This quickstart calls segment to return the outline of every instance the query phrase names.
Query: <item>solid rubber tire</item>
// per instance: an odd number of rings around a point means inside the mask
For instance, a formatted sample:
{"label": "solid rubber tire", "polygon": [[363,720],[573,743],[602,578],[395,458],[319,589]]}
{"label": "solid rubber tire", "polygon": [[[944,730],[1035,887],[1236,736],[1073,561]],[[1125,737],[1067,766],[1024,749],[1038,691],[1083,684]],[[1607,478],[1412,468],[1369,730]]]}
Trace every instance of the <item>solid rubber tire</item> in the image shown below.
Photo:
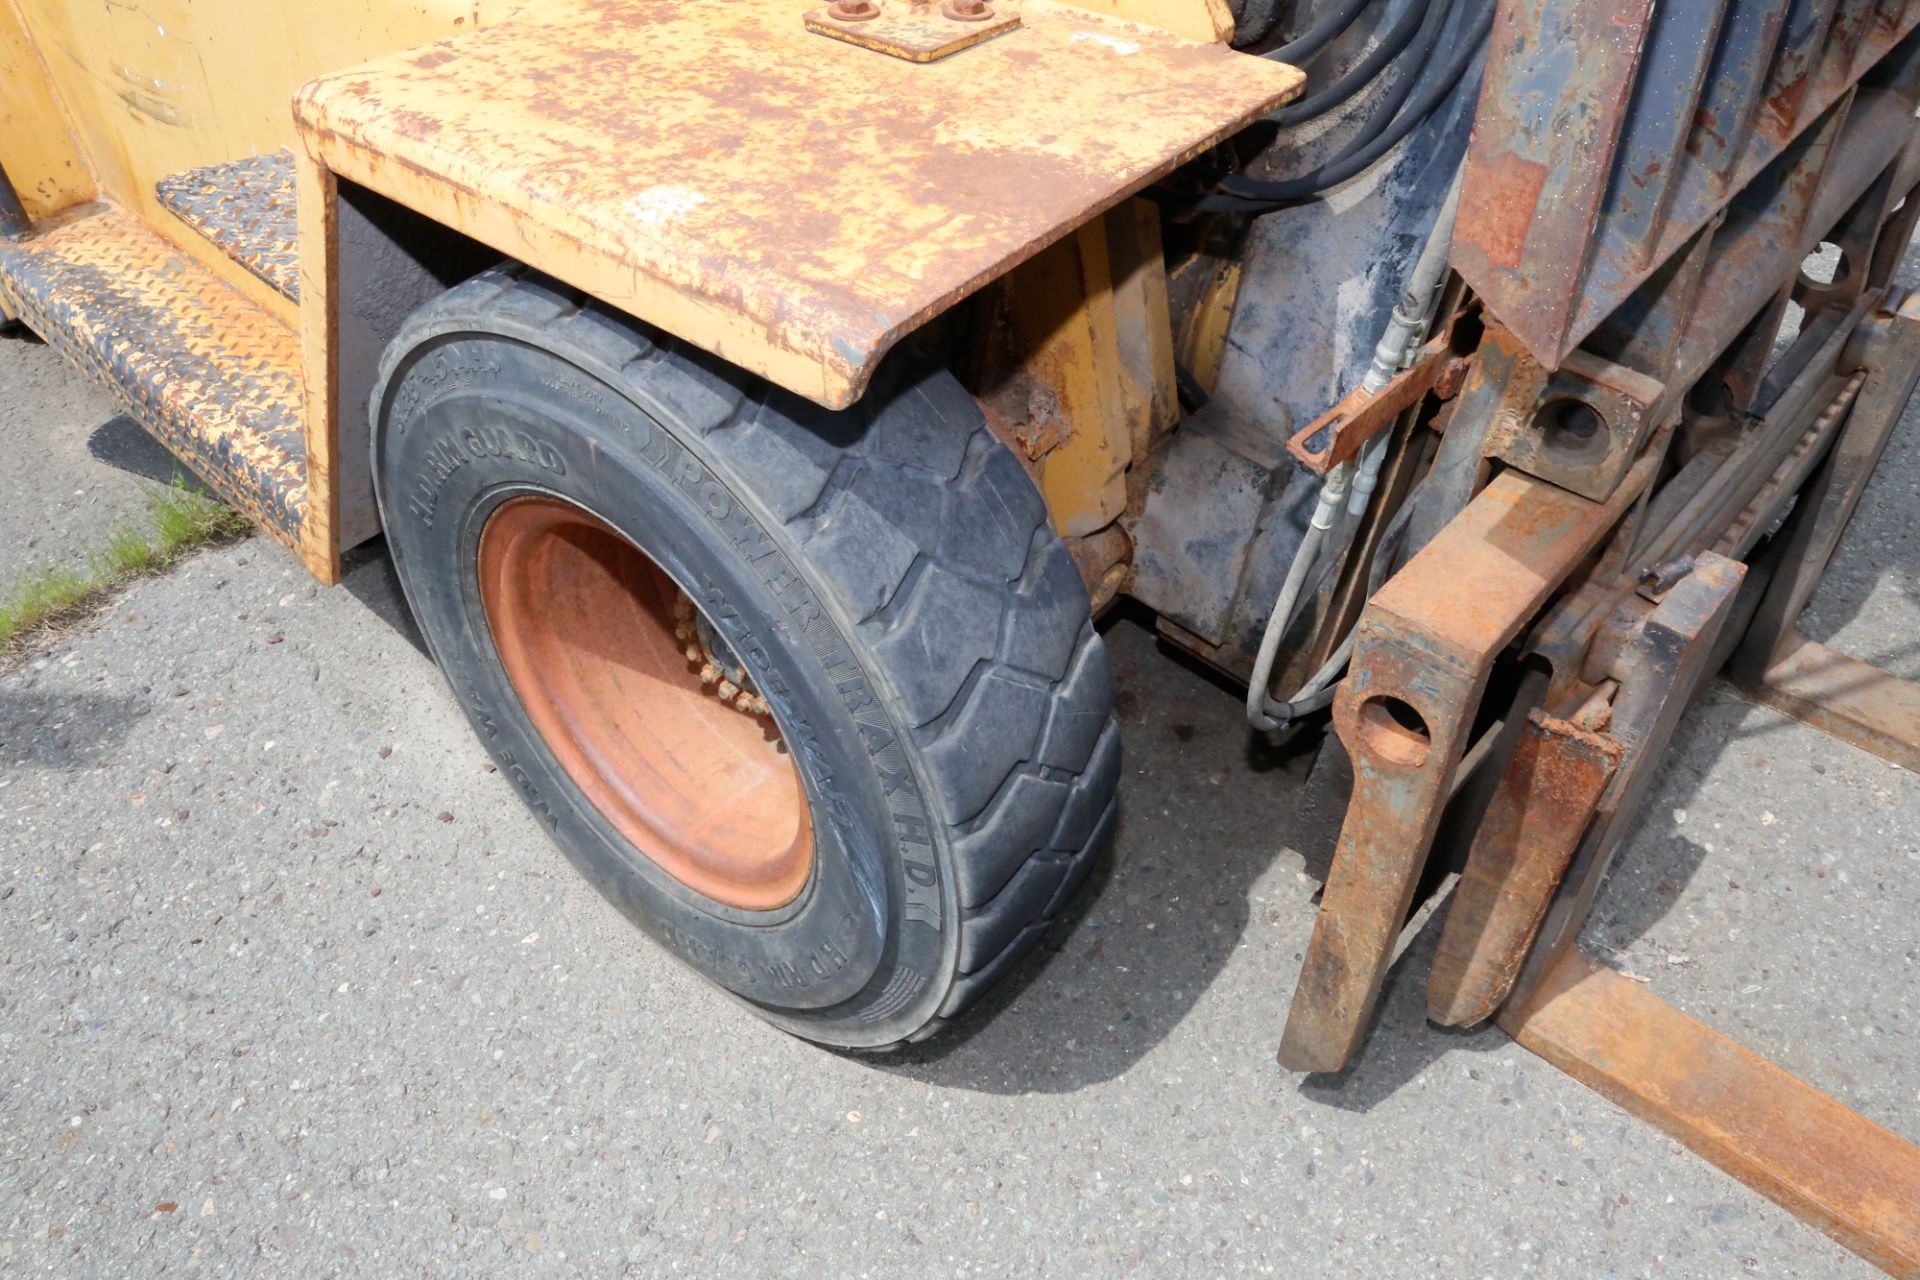
{"label": "solid rubber tire", "polygon": [[[1082,580],[1030,479],[950,373],[893,357],[855,407],[830,412],[519,267],[488,271],[415,312],[388,348],[371,402],[375,491],[405,594],[431,650],[484,744],[560,847],[598,889],[669,951],[791,1033],[836,1046],[877,1048],[924,1037],[959,1012],[1030,949],[1085,876],[1114,823],[1120,756],[1111,676]],[[498,503],[526,493],[551,493],[586,507],[650,555],[697,602],[770,702],[807,788],[817,842],[812,877],[792,905],[749,913],[695,895],[619,836],[578,791],[521,711],[491,643],[473,569],[480,526]]]}

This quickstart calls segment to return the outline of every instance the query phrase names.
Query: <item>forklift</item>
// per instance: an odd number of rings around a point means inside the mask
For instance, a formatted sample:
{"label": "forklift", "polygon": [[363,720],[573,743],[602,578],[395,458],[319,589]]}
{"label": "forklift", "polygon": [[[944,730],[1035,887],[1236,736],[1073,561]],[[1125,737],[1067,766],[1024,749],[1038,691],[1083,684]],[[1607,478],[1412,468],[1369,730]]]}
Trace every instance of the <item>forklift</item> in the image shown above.
{"label": "forklift", "polygon": [[1427,1011],[1446,1027],[1488,1022],[1899,1276],[1920,1276],[1920,1152],[1581,953],[1577,937],[1682,713],[1709,676],[1904,767],[1920,770],[1920,688],[1807,639],[1795,627],[1920,374],[1920,302],[1894,279],[1920,213],[1920,0],[342,0],[0,0],[0,322],[24,324],[118,395],[132,417],[323,584],[340,580],[343,554],[382,537],[449,694],[562,854],[656,944],[783,1031],[843,1050],[879,1050],[935,1036],[1033,949],[1099,859],[1122,802],[1121,740],[1098,618],[1124,598],[1166,643],[1244,687],[1249,735],[1284,735],[1349,757],[1353,789],[1278,1053],[1288,1070],[1337,1073],[1356,1058],[1407,920],[1447,885]]}

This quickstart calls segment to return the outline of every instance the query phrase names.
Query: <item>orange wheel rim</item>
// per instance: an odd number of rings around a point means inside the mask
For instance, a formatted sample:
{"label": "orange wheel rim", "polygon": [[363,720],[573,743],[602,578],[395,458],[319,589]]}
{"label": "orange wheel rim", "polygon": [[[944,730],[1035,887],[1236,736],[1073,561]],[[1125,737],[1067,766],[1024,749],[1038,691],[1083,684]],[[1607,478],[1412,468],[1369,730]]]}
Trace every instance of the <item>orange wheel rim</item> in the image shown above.
{"label": "orange wheel rim", "polygon": [[481,534],[478,570],[483,611],[506,673],[532,724],[580,791],[621,835],[689,889],[730,907],[759,912],[787,905],[800,893],[812,868],[813,840],[805,790],[771,716],[744,711],[716,695],[676,628],[676,609],[690,613],[675,583],[652,559],[596,516],[565,500],[540,496],[511,499],[491,514]]}

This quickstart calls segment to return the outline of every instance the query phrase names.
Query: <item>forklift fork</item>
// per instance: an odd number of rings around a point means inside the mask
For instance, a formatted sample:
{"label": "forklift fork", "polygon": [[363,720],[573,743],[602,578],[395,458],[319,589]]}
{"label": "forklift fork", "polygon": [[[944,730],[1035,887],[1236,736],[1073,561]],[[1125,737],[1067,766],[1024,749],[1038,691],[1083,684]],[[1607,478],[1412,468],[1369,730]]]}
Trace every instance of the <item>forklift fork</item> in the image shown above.
{"label": "forklift fork", "polygon": [[[1815,368],[1801,380],[1839,393],[1793,400],[1810,421],[1763,486],[1715,540],[1672,568],[1650,565],[1596,609],[1593,573],[1528,631],[1540,603],[1569,580],[1644,484],[1634,472],[1606,501],[1588,500],[1510,469],[1498,476],[1369,602],[1334,724],[1354,763],[1355,786],[1278,1057],[1292,1070],[1339,1071],[1359,1048],[1447,802],[1474,766],[1501,770],[1449,905],[1427,992],[1432,1020],[1469,1027],[1492,1017],[1524,1047],[1654,1125],[1892,1275],[1920,1276],[1920,1150],[1581,953],[1577,937],[1684,708],[1732,654],[1731,677],[1751,698],[1910,768],[1920,767],[1920,688],[1800,637],[1795,627],[1920,374],[1920,298],[1863,321],[1837,362],[1844,379]],[[1547,706],[1513,710],[1524,718],[1502,763],[1468,745],[1492,662],[1517,636],[1537,660],[1566,652],[1547,645],[1579,613],[1600,617],[1579,672],[1556,672]],[[1737,561],[1792,501],[1792,514],[1751,567]]]}

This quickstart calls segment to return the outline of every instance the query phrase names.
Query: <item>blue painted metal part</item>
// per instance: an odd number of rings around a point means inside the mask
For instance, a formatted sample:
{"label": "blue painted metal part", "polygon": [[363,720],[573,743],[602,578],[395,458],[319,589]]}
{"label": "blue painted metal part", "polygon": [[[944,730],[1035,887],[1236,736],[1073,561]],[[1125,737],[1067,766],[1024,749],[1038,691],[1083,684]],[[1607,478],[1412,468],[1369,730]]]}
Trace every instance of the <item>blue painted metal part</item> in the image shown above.
{"label": "blue painted metal part", "polygon": [[[1258,513],[1250,549],[1243,530],[1230,558],[1209,567],[1234,583],[1233,598],[1183,623],[1230,651],[1252,653],[1306,525],[1321,478],[1295,462],[1280,448],[1296,426],[1310,421],[1359,381],[1464,154],[1477,98],[1478,67],[1393,156],[1318,201],[1261,217],[1248,234],[1243,281],[1209,412],[1272,445],[1277,459],[1270,495]],[[1310,168],[1347,136],[1338,125],[1304,147],[1288,136],[1274,150],[1276,164],[1289,173]],[[1357,56],[1370,31],[1329,51],[1328,66],[1344,66]],[[1381,5],[1374,31],[1385,27],[1406,9],[1407,0]],[[1464,26],[1475,6],[1461,4],[1448,20]],[[1149,583],[1137,582],[1135,593],[1152,603]],[[1355,104],[1355,116],[1364,117],[1371,103],[1365,96]]]}
{"label": "blue painted metal part", "polygon": [[1703,171],[1711,188],[1725,192],[1765,82],[1765,73],[1780,38],[1786,10],[1779,0],[1731,0],[1716,44],[1705,87],[1695,111],[1690,146],[1693,163]]}
{"label": "blue painted metal part", "polygon": [[1695,104],[1723,13],[1723,5],[1656,5],[1601,216],[1604,233],[1597,252],[1603,256],[1619,256],[1638,269],[1648,265],[1657,245],[1658,233],[1675,186],[1671,178],[1692,129]]}
{"label": "blue painted metal part", "polygon": [[[1605,4],[1597,0],[1508,0],[1495,27],[1455,251],[1455,265],[1501,320],[1545,366],[1554,367],[1796,140],[1827,114],[1920,23],[1920,2],[1887,0],[1722,0],[1718,3]],[[1607,198],[1596,211],[1589,196],[1602,168]]]}

